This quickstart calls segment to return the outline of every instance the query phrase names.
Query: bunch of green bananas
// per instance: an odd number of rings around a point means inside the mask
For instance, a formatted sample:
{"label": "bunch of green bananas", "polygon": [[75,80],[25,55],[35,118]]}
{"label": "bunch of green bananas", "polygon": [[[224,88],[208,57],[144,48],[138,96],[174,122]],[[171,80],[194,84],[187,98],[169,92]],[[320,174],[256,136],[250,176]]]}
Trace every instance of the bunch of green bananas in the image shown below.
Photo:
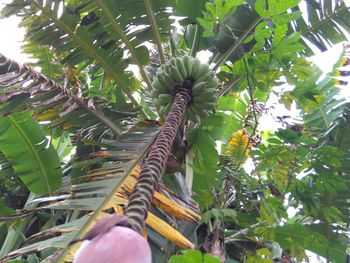
{"label": "bunch of green bananas", "polygon": [[180,87],[190,89],[191,99],[185,113],[188,120],[197,121],[208,116],[209,115],[208,111],[215,109],[217,98],[217,88],[219,83],[215,78],[214,72],[210,70],[208,64],[201,64],[199,60],[190,56],[186,55],[181,57],[172,58],[165,64],[160,67],[152,83],[153,88],[152,95],[154,102],[159,108],[161,114],[167,115],[170,110],[175,94]]}

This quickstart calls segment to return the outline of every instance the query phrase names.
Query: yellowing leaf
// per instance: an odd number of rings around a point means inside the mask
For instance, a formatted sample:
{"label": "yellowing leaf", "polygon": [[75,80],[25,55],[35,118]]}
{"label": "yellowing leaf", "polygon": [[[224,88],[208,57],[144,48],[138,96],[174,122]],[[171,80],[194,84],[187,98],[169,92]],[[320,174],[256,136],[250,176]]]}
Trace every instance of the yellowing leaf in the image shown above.
{"label": "yellowing leaf", "polygon": [[194,248],[194,244],[192,244],[189,240],[163,220],[157,217],[151,213],[148,213],[148,215],[146,219],[146,223],[153,229],[161,235],[165,237],[167,239],[181,248],[186,249],[192,249]]}
{"label": "yellowing leaf", "polygon": [[[197,223],[200,219],[200,217],[195,211],[176,202],[170,199],[160,192],[156,191],[151,204],[160,208],[165,212],[179,219]],[[164,221],[151,213],[148,213],[145,223],[168,240],[181,248],[187,249],[194,248],[194,246],[190,241],[174,228]],[[116,214],[122,215],[124,213],[123,208],[127,203],[128,199],[127,193],[131,192],[137,181],[137,177],[139,176],[141,169],[138,164],[130,173],[128,177],[123,182],[123,183],[114,194],[113,198],[101,209],[104,211],[113,208]],[[101,176],[113,176],[113,170],[99,170],[87,175],[91,178]],[[176,195],[171,190],[162,185],[159,186],[172,195]],[[106,151],[103,155],[109,155]]]}
{"label": "yellowing leaf", "polygon": [[[163,194],[158,191],[156,191],[154,195],[152,200],[152,204],[160,208],[165,212],[173,216],[182,220],[193,222],[197,222],[200,220],[200,216],[197,213],[190,209],[168,198]],[[121,188],[125,191],[130,193],[135,185],[137,181],[136,177],[139,175],[141,169],[138,165],[137,167],[135,167],[130,176],[125,179]]]}
{"label": "yellowing leaf", "polygon": [[51,120],[59,114],[59,110],[56,108],[51,108],[53,109],[49,109],[35,115],[34,114],[34,118],[38,120],[39,121],[46,121]]}
{"label": "yellowing leaf", "polygon": [[231,139],[228,143],[228,145],[226,150],[226,154],[230,155],[232,158],[232,162],[234,166],[239,166],[243,164],[244,162],[248,157],[252,146],[252,142],[249,135],[246,130],[242,129],[233,133]]}
{"label": "yellowing leaf", "polygon": [[153,197],[152,204],[160,208],[165,212],[172,215],[177,218],[188,221],[196,222],[200,220],[200,216],[192,210],[185,207],[168,198],[159,192],[155,192],[154,196]]}

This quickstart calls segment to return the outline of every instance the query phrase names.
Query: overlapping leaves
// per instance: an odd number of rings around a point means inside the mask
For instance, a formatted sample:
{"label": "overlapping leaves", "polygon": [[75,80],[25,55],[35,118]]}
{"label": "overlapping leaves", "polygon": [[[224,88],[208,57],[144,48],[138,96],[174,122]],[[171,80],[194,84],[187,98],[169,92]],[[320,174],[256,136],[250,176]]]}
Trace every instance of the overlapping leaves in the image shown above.
{"label": "overlapping leaves", "polygon": [[[109,107],[105,107],[103,111],[95,108],[94,104],[84,100],[81,98],[79,85],[74,85],[75,93],[70,90],[73,84],[61,85],[55,82],[43,75],[35,71],[29,66],[25,65],[21,65],[11,60],[0,54],[0,101],[2,104],[0,107],[1,114],[6,115],[16,111],[35,108],[36,112],[36,118],[42,121],[52,121],[51,126],[64,126],[65,129],[95,126],[109,127],[115,134],[121,134],[121,129],[114,124],[111,120],[119,120],[134,116],[134,113],[116,111]],[[109,120],[104,114],[111,118]]]}
{"label": "overlapping leaves", "polygon": [[[119,214],[127,201],[127,196],[136,182],[136,178],[140,171],[140,167],[135,166],[144,155],[153,139],[157,129],[143,125],[122,136],[117,142],[104,140],[102,144],[98,144],[102,149],[87,156],[82,161],[82,167],[86,166],[86,162],[90,160],[92,164],[100,166],[82,176],[71,179],[72,183],[57,191],[49,197],[40,197],[29,202],[24,210],[18,211],[13,217],[14,219],[22,214],[24,217],[36,213],[44,213],[48,209],[57,210],[57,217],[65,215],[72,218],[65,224],[53,227],[29,237],[23,247],[10,253],[8,258],[39,252],[50,247],[61,249],[66,248],[68,243],[75,238],[79,238],[86,230],[103,212],[112,209]],[[164,237],[183,248],[192,248],[193,244],[175,230],[166,222],[172,219],[163,212],[168,213],[182,220],[196,222],[199,218],[191,204],[184,200],[189,198],[182,199],[177,195],[172,196],[173,191],[164,187],[162,192],[156,192],[154,197],[153,204],[160,207],[164,212],[154,210],[157,216],[151,214],[147,220],[147,224],[155,230],[150,230],[149,237],[159,257],[167,257],[165,251],[161,252],[159,246],[164,246]],[[61,257],[69,260],[75,248],[71,247]],[[75,217],[73,211],[82,211],[81,216]],[[90,216],[80,217],[83,215],[94,211]],[[74,166],[79,168],[79,161]],[[52,225],[47,221],[48,226]],[[182,227],[187,225],[182,223]]]}
{"label": "overlapping leaves", "polygon": [[[145,9],[144,1],[136,1],[132,3],[133,8],[129,8],[130,3],[126,1],[118,1],[117,5],[114,1],[92,1],[88,0],[71,3],[66,3],[62,1],[44,1],[46,2],[16,0],[11,4],[7,5],[2,12],[3,17],[15,14],[21,14],[24,18],[22,24],[27,30],[26,37],[26,42],[47,46],[55,53],[62,63],[81,68],[91,67],[95,73],[90,78],[101,77],[101,73],[105,72],[132,101],[136,106],[136,102],[131,95],[130,88],[135,82],[132,75],[126,70],[131,60],[124,58],[124,51],[132,52],[132,60],[142,65],[148,62],[148,50],[142,44],[146,41],[153,42],[153,36]],[[155,18],[161,35],[167,36],[170,30],[171,1],[152,1]],[[98,70],[101,66],[103,70]]]}

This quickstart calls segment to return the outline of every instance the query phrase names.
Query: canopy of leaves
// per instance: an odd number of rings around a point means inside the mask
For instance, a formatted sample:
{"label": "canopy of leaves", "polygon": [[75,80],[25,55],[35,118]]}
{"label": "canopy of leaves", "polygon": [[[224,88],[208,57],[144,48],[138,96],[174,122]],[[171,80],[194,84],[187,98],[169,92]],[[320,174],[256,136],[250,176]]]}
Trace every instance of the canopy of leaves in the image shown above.
{"label": "canopy of leaves", "polygon": [[[25,32],[23,50],[35,60],[32,66],[20,64],[0,55],[0,184],[0,222],[0,260],[39,262],[45,260],[70,262],[78,246],[67,246],[72,240],[80,238],[103,213],[121,213],[149,150],[163,120],[151,99],[151,82],[160,65],[172,57],[188,54],[202,58],[205,51],[220,83],[216,108],[211,115],[198,123],[182,121],[162,181],[153,198],[151,212],[146,220],[148,240],[152,248],[153,262],[264,262],[297,262],[307,259],[307,250],[325,258],[329,262],[344,262],[349,239],[349,192],[350,106],[338,91],[348,84],[349,48],[346,44],[331,73],[324,74],[307,59],[316,50],[324,51],[329,47],[346,40],[350,29],[350,12],[344,1],[316,0],[250,0],[214,1],[196,0],[105,0],[62,0],[54,1],[14,0],[1,10],[1,17],[19,16]],[[279,129],[260,131],[260,124],[273,110],[269,105],[272,97],[287,109],[297,108],[300,117],[293,121],[287,113],[276,117]],[[178,251],[189,248],[198,250]]]}

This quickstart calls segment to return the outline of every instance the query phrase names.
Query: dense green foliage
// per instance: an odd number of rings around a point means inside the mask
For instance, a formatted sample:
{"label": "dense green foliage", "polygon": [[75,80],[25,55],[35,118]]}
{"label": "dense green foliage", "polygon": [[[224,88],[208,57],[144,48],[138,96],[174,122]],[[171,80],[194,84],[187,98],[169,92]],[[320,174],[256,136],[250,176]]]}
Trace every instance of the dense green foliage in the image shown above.
{"label": "dense green foliage", "polygon": [[[323,51],[347,38],[345,32],[350,32],[350,11],[343,1],[257,0],[177,0],[65,0],[53,1],[15,0],[2,10],[2,18],[13,15],[22,16],[21,26],[26,30],[23,51],[33,57],[41,73],[35,72],[31,66],[22,67],[0,56],[0,248],[0,258],[12,262],[40,262],[51,257],[58,258],[58,262],[70,261],[74,251],[69,242],[82,236],[103,212],[117,211],[126,204],[128,195],[125,183],[149,150],[163,119],[152,99],[152,81],[159,67],[171,58],[187,54],[203,58],[204,51],[210,51],[209,64],[220,83],[217,91],[219,98],[215,108],[209,116],[197,122],[181,123],[159,191],[173,201],[171,208],[181,205],[202,215],[199,223],[193,218],[186,221],[158,200],[153,205],[151,212],[178,230],[199,250],[180,251],[179,244],[157,228],[148,222],[147,231],[155,262],[268,262],[300,262],[308,258],[306,251],[322,256],[329,262],[344,262],[347,254],[349,229],[350,172],[350,106],[339,93],[348,83],[349,48],[346,44],[332,72],[324,74],[308,59],[316,49]],[[294,119],[286,113],[275,113],[270,105],[271,101],[287,109],[297,108],[299,117]],[[274,115],[278,129],[260,130],[263,117]],[[175,19],[180,25],[172,29]],[[129,65],[136,66],[137,70],[130,70]]]}

